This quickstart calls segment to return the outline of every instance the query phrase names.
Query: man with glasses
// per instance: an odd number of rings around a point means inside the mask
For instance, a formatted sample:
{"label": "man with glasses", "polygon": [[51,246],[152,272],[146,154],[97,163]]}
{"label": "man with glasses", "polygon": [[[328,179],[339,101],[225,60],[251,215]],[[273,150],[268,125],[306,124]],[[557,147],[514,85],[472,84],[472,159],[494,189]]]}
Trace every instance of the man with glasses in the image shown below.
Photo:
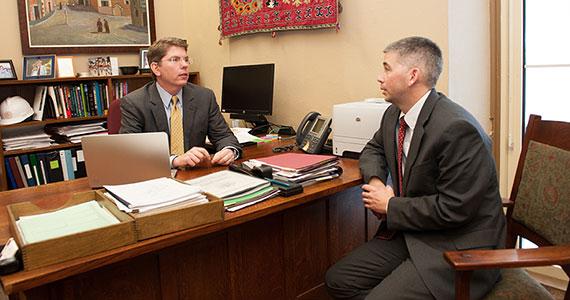
{"label": "man with glasses", "polygon": [[[168,133],[171,149],[171,164],[172,168],[193,167],[201,163],[210,162],[214,164],[228,165],[240,156],[241,148],[236,138],[227,125],[217,105],[214,93],[210,90],[188,82],[189,74],[189,60],[186,41],[178,38],[164,38],[157,41],[149,48],[147,56],[154,81],[127,95],[121,101],[121,126],[120,133],[157,132],[162,131]],[[216,152],[211,159],[208,151],[204,148],[206,135],[216,148]]]}

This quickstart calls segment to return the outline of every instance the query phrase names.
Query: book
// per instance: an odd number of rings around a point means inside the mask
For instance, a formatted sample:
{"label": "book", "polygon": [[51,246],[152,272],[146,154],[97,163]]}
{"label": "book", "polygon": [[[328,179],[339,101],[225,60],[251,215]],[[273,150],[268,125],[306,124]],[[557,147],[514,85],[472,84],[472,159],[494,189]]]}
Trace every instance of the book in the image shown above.
{"label": "book", "polygon": [[16,185],[17,188],[21,188],[25,187],[23,182],[22,177],[19,170],[14,157],[8,157],[10,158],[5,158],[8,160],[11,171],[15,181]]}
{"label": "book", "polygon": [[20,160],[22,164],[22,167],[25,173],[27,181],[28,181],[28,186],[33,186],[37,185],[36,179],[34,177],[33,170],[30,164],[29,160],[28,155],[24,154],[20,156]]}
{"label": "book", "polygon": [[6,173],[8,184],[9,189],[13,189],[17,188],[17,184],[14,177],[8,158],[5,158],[5,163]]}
{"label": "book", "polygon": [[254,159],[250,160],[251,163],[258,165],[267,165],[272,167],[275,169],[296,172],[302,172],[317,168],[330,162],[338,160],[337,156],[329,155],[306,154],[302,153],[286,153],[262,158]]}
{"label": "book", "polygon": [[43,113],[45,105],[45,100],[47,93],[47,86],[37,86],[35,90],[35,94],[33,107],[34,113],[33,120],[41,121],[43,118]]}
{"label": "book", "polygon": [[17,167],[24,185],[24,187],[28,187],[29,186],[27,176],[23,167],[19,156],[15,156],[14,159],[16,162]]}
{"label": "book", "polygon": [[44,154],[45,160],[46,173],[49,180],[49,183],[62,181],[64,180],[62,166],[61,164],[59,151],[52,151]]}

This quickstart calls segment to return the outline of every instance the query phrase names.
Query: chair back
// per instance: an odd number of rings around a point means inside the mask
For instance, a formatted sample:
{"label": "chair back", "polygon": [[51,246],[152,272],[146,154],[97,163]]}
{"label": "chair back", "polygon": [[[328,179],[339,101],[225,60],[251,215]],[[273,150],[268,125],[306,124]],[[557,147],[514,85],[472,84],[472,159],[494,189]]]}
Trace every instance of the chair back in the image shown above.
{"label": "chair back", "polygon": [[[543,121],[540,116],[531,115],[524,138],[510,198],[514,203],[507,211],[507,247],[514,248],[518,236],[524,237],[540,246],[570,244],[570,123],[557,121]],[[570,270],[569,266],[565,266],[564,269],[568,275]]]}
{"label": "chair back", "polygon": [[119,99],[115,99],[110,103],[107,119],[107,123],[108,133],[111,134],[118,134],[121,127],[121,116],[120,101]]}

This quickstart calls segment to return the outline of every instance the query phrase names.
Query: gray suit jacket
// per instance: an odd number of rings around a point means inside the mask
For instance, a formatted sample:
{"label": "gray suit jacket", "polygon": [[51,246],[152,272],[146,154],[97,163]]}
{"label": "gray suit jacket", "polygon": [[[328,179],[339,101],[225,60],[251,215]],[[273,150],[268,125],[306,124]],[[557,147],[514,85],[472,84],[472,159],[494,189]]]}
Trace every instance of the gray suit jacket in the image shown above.
{"label": "gray suit jacket", "polygon": [[[189,83],[183,87],[183,112],[184,146],[185,152],[195,146],[204,147],[206,135],[218,151],[227,146],[232,146],[239,150],[241,155],[241,148],[236,138],[227,125],[216,102],[214,93],[209,89]],[[156,86],[156,82],[151,82],[124,97],[121,101],[121,126],[120,133],[157,132],[161,131],[169,134],[169,129],[167,116]]]}
{"label": "gray suit jacket", "polygon": [[[404,197],[395,197],[390,200],[387,212],[387,229],[400,231],[404,236],[411,258],[424,282],[437,299],[454,299],[454,272],[444,260],[443,251],[480,248],[503,248],[505,239],[505,218],[502,210],[495,165],[491,152],[491,141],[472,115],[444,95],[432,90],[419,115],[406,161],[403,182]],[[388,177],[397,178],[396,133],[400,110],[392,104],[385,113],[380,128],[363,150],[360,160],[360,167],[366,183],[375,175],[385,183]],[[499,278],[499,270],[475,271],[471,284],[471,299],[481,298]],[[394,179],[394,190],[398,191],[398,181]]]}

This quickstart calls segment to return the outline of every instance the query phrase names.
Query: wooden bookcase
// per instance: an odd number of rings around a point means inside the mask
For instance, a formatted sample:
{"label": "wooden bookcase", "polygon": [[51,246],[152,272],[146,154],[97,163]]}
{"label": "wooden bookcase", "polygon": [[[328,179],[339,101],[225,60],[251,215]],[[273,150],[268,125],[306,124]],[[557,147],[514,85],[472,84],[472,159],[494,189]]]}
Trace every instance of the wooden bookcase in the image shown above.
{"label": "wooden bookcase", "polygon": [[[19,96],[27,100],[33,108],[34,99],[36,86],[41,86],[72,85],[76,84],[98,82],[107,86],[109,98],[109,102],[115,99],[114,85],[117,83],[126,82],[128,87],[128,92],[136,90],[152,80],[151,74],[144,74],[136,75],[127,75],[104,77],[61,78],[37,80],[16,80],[0,81],[0,102],[11,96]],[[20,128],[29,127],[43,128],[47,125],[55,124],[70,125],[79,124],[89,122],[106,120],[107,116],[78,117],[53,119],[48,119],[40,121],[27,121],[10,125],[0,125],[0,191],[8,190],[9,187],[5,163],[5,157],[10,157],[34,153],[40,153],[63,149],[80,148],[81,144],[64,143],[40,148],[16,150],[5,151],[3,143],[1,139],[6,132]],[[191,72],[188,81],[199,85],[199,72]]]}

